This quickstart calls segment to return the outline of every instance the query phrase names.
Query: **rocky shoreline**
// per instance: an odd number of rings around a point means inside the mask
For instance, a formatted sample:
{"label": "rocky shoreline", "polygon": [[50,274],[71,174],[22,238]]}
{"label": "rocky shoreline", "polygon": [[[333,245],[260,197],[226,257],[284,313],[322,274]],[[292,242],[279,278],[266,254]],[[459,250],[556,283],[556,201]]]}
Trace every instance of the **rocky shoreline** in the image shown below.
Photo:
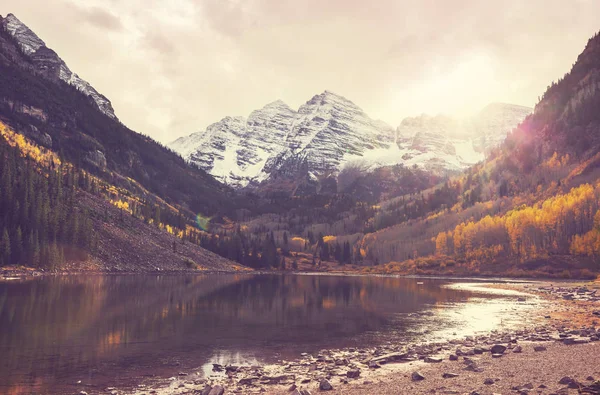
{"label": "rocky shoreline", "polygon": [[8,281],[20,279],[28,279],[45,276],[66,276],[89,275],[138,275],[142,274],[179,275],[187,275],[230,274],[234,273],[247,274],[255,274],[255,272],[249,271],[206,270],[201,270],[188,268],[184,268],[180,270],[159,269],[134,271],[128,270],[116,270],[112,269],[102,270],[93,269],[89,270],[81,270],[77,269],[73,270],[53,270],[55,271],[22,267],[8,267],[0,269],[0,281]]}
{"label": "rocky shoreline", "polygon": [[189,374],[185,372],[164,382],[143,385],[132,391],[112,393],[153,394],[194,394],[205,395],[266,393],[275,394],[307,395],[324,392],[335,394],[430,394],[434,393],[457,394],[500,394],[505,393],[528,394],[564,394],[575,393],[600,394],[600,350],[600,283],[591,283],[587,286],[557,286],[547,283],[528,284],[491,285],[498,288],[510,288],[538,295],[548,301],[523,323],[528,327],[428,344],[400,345],[390,344],[368,348],[348,348],[340,350],[323,350],[316,355],[302,354],[298,360],[263,366],[213,366],[213,374],[204,377],[198,372]]}

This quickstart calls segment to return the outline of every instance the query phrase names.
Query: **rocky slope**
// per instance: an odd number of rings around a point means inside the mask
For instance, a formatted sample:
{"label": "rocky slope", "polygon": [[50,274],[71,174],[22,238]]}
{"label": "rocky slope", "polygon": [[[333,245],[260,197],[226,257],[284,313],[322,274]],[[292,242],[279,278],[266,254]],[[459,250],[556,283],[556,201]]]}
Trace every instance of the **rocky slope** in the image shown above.
{"label": "rocky slope", "polygon": [[9,13],[4,19],[0,14],[0,28],[9,34],[14,40],[23,54],[30,58],[37,73],[51,80],[61,80],[75,87],[87,96],[90,97],[100,110],[102,112],[113,119],[117,119],[110,101],[104,96],[96,91],[90,84],[71,71],[63,60],[51,49],[28,27],[15,16]]}
{"label": "rocky slope", "polygon": [[490,148],[500,143],[507,135],[532,110],[526,107],[504,104],[491,104],[470,120],[460,120],[444,116],[408,118],[395,130],[384,122],[371,119],[355,104],[341,96],[327,91],[314,97],[295,111],[279,100],[253,112],[247,119],[240,117],[227,117],[211,125],[207,129],[176,140],[169,145],[176,152],[222,181],[237,187],[241,187],[279,178],[290,178],[306,175],[313,179],[337,172],[348,163],[362,162],[373,168],[399,164],[410,166],[415,165],[428,170],[439,172],[461,170],[483,159]]}

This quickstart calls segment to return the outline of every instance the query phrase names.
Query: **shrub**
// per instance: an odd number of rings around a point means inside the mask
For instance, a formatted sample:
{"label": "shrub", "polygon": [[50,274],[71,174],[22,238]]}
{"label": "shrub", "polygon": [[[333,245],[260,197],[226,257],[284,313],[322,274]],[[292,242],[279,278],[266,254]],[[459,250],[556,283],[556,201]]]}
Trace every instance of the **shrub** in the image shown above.
{"label": "shrub", "polygon": [[198,265],[192,260],[189,258],[184,258],[184,263],[188,268],[193,269],[197,269]]}

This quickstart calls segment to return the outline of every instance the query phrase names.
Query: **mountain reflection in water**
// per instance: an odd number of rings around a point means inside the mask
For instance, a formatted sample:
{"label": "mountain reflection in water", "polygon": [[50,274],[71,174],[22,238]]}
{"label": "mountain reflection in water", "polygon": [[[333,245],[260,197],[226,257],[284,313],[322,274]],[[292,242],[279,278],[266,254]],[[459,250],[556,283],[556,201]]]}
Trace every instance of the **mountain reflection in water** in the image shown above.
{"label": "mountain reflection in water", "polygon": [[[133,384],[148,375],[169,376],[186,369],[198,369],[210,362],[272,362],[281,358],[297,358],[301,352],[316,352],[320,349],[373,345],[388,340],[409,341],[423,335],[427,326],[452,332],[461,327],[461,309],[472,308],[468,319],[478,321],[478,314],[507,308],[502,295],[480,295],[467,290],[444,287],[445,281],[421,280],[385,277],[285,275],[205,275],[189,276],[135,275],[111,276],[52,277],[0,283],[0,393],[72,392],[78,380],[100,390],[106,387]],[[477,301],[474,313],[470,299]]]}

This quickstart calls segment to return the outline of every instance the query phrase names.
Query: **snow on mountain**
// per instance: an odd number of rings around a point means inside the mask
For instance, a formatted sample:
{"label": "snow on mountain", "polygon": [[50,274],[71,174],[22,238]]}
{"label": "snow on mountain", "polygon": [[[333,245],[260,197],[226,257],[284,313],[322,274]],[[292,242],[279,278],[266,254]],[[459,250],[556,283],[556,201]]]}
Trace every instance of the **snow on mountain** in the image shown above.
{"label": "snow on mountain", "polygon": [[261,173],[268,159],[281,153],[286,147],[285,142],[296,115],[295,111],[281,101],[276,101],[265,106],[261,109],[253,111],[247,119],[243,117],[227,117],[209,126],[203,131],[176,140],[168,146],[192,163],[205,170],[215,177],[232,185],[243,186],[252,180],[260,181],[268,175]]}
{"label": "snow on mountain", "polygon": [[397,129],[398,135],[398,150],[407,165],[416,164],[422,167],[434,170],[446,169],[451,170],[461,170],[484,159],[486,154],[493,148],[497,146],[506,138],[507,134],[532,112],[531,108],[516,105],[500,103],[492,103],[470,118],[460,119],[442,115],[433,116],[423,115],[416,117],[405,118]]}
{"label": "snow on mountain", "polygon": [[492,103],[483,108],[476,116],[471,119],[471,126],[472,134],[475,135],[474,145],[478,150],[486,152],[502,143],[506,137],[507,133],[517,126],[525,117],[533,112],[532,108],[517,105],[501,103]]}
{"label": "snow on mountain", "polygon": [[87,82],[71,71],[63,60],[52,50],[46,46],[44,42],[30,29],[15,16],[9,13],[5,18],[0,17],[0,25],[15,41],[22,52],[30,57],[34,65],[41,74],[49,78],[61,80],[75,87],[87,96],[91,97],[101,111],[111,118],[117,120],[110,101],[104,96],[99,93]]}
{"label": "snow on mountain", "polygon": [[277,101],[255,111],[246,119],[242,117],[227,117],[216,123],[211,125],[205,130],[176,140],[168,146],[186,159],[200,167],[219,179],[235,186],[244,186],[251,182],[259,182],[267,178],[274,172],[283,171],[290,167],[305,166],[313,176],[329,171],[336,171],[347,154],[361,154],[369,149],[388,147],[393,143],[395,130],[381,121],[373,121],[358,107],[348,100],[331,92],[326,91],[314,97],[295,111],[281,101]]}
{"label": "snow on mountain", "polygon": [[360,108],[350,101],[331,92],[326,91],[316,96],[299,108],[293,127],[286,141],[288,147],[293,156],[302,156],[306,157],[309,170],[314,175],[338,169],[346,155],[360,155],[371,149],[388,147],[393,143],[395,132],[390,126],[380,121],[373,120],[366,115]]}
{"label": "snow on mountain", "polygon": [[486,152],[505,138],[508,132],[520,122],[532,110],[525,107],[502,104],[492,104],[471,119],[461,120],[445,116],[422,116],[405,119],[396,131],[384,122],[371,119],[354,103],[329,91],[315,96],[295,111],[281,101],[276,101],[254,112],[246,119],[242,117],[227,117],[211,125],[205,130],[175,140],[169,146],[185,158],[224,182],[240,187],[282,175],[292,175],[301,170],[314,177],[339,171],[347,162],[360,161],[374,167],[399,164],[410,166],[414,165],[434,171],[461,170],[484,159]]}

